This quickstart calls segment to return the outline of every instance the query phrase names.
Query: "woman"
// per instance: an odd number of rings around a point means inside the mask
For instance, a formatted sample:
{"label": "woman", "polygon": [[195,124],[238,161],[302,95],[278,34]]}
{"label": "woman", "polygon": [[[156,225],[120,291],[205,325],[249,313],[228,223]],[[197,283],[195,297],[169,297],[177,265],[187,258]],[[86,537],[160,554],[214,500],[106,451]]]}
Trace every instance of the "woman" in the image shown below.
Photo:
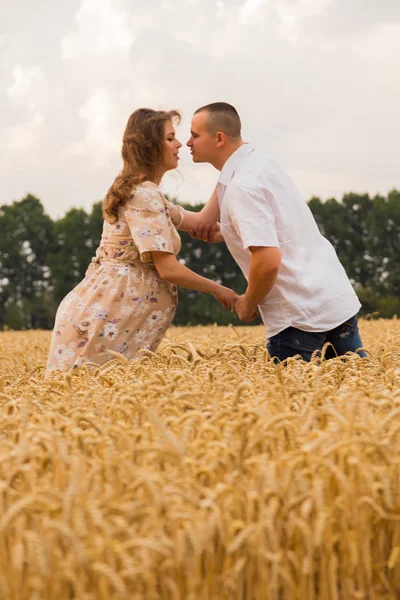
{"label": "woman", "polygon": [[181,119],[177,111],[156,111],[149,109],[138,109],[129,118],[124,135],[122,149],[123,167],[107,194],[103,203],[104,224],[101,242],[83,280],[64,298],[57,311],[46,373],[72,366],[77,367],[91,361],[100,365],[113,358],[115,351],[132,360],[140,349],[156,350],[173,319],[177,304],[177,286],[213,294],[227,308],[233,308],[237,294],[230,289],[196,274],[179,262],[176,257],[180,250],[181,241],[176,228],[187,229],[196,227],[199,222],[216,223],[219,216],[218,201],[215,192],[201,213],[188,212],[166,200],[158,186],[165,172],[178,167],[180,142],[176,138],[173,121]]}

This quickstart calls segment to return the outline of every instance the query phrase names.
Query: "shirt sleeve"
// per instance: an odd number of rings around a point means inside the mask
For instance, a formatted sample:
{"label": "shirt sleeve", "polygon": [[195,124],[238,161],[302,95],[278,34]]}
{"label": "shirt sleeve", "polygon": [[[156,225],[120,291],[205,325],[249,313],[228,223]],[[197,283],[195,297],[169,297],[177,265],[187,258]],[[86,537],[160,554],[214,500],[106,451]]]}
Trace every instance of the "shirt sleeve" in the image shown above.
{"label": "shirt sleeve", "polygon": [[253,246],[266,247],[280,247],[279,243],[275,219],[271,205],[270,193],[262,188],[254,187],[235,186],[230,192],[230,202],[229,211],[231,214],[232,223],[242,241],[244,250]]}
{"label": "shirt sleeve", "polygon": [[164,200],[168,211],[171,218],[172,222],[176,228],[179,228],[184,218],[184,210],[182,206],[176,205],[165,199]]}
{"label": "shirt sleeve", "polygon": [[128,225],[134,242],[139,252],[142,262],[152,262],[151,251],[160,251],[170,253],[174,253],[172,234],[171,227],[167,213],[166,202],[162,195],[158,190],[154,190],[147,188],[138,188],[128,203],[125,212],[125,218]]}

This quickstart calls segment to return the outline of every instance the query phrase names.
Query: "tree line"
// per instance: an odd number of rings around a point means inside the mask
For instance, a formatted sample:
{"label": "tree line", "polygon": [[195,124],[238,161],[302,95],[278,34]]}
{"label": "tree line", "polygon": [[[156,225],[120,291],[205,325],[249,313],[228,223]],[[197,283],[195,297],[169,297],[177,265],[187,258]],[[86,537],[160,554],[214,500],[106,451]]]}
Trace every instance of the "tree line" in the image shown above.
{"label": "tree line", "polygon": [[[101,202],[94,203],[90,212],[73,207],[61,219],[53,220],[47,215],[39,198],[29,193],[24,199],[0,207],[0,329],[52,329],[58,303],[82,278],[100,240],[102,227]],[[339,201],[333,198],[323,202],[315,196],[308,203],[322,233],[333,245],[363,304],[362,314],[389,318],[400,314],[400,191],[393,190],[386,196],[348,193]],[[192,239],[188,234],[181,232],[182,248],[179,259],[196,272],[243,293],[247,284],[224,244],[208,244]],[[237,317],[222,308],[213,297],[188,290],[180,289],[178,308],[174,323],[180,325],[239,323]],[[200,210],[202,206],[181,205],[191,210]]]}

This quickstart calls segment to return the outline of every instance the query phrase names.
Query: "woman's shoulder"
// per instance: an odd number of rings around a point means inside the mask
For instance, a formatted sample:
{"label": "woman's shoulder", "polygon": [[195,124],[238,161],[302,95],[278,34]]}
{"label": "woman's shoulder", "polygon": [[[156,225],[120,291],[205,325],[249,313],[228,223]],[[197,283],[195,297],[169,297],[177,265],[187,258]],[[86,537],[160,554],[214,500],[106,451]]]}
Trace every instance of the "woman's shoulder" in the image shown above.
{"label": "woman's shoulder", "polygon": [[125,205],[125,210],[141,210],[165,212],[166,206],[166,201],[159,187],[155,183],[148,181],[143,182],[143,183],[136,185],[132,192],[128,201]]}
{"label": "woman's shoulder", "polygon": [[162,192],[159,186],[154,183],[154,182],[149,181],[145,181],[141,183],[135,186],[135,187],[132,191],[132,195],[134,195],[138,193],[146,193],[152,195],[154,195],[163,196]]}
{"label": "woman's shoulder", "polygon": [[147,204],[155,201],[161,205],[165,204],[165,199],[159,186],[150,181],[145,181],[135,187],[132,191],[129,204],[141,205],[142,204]]}
{"label": "woman's shoulder", "polygon": [[142,187],[150,189],[153,189],[161,193],[161,190],[160,186],[149,180],[145,180],[147,181],[143,181],[138,187]]}

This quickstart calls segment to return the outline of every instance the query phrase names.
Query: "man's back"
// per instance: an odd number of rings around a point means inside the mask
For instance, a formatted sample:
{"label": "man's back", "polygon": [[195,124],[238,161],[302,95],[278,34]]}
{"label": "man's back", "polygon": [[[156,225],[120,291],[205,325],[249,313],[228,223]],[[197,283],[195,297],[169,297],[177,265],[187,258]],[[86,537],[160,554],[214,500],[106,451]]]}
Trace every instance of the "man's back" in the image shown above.
{"label": "man's back", "polygon": [[260,305],[260,311],[270,337],[290,326],[306,331],[327,331],[340,324],[359,310],[360,304],[333,247],[321,234],[308,206],[290,178],[274,160],[244,143],[226,162],[221,172],[218,189],[221,213],[221,229],[229,249],[247,279],[251,260],[250,246],[275,246],[280,248],[282,258],[277,281],[265,300]]}

